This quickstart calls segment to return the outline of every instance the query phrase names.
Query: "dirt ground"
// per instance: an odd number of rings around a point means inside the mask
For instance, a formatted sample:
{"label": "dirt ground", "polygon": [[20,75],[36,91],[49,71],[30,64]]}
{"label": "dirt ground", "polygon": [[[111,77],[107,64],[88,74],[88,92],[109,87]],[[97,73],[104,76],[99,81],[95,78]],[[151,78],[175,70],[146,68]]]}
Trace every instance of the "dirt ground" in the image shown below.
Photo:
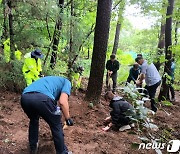
{"label": "dirt ground", "polygon": [[[131,148],[131,144],[135,142],[140,143],[140,140],[136,134],[131,133],[132,129],[126,132],[118,132],[112,131],[106,132],[100,131],[103,126],[103,119],[107,117],[109,112],[108,104],[104,101],[92,109],[90,109],[85,101],[83,100],[84,94],[78,92],[77,96],[72,95],[69,101],[71,114],[74,121],[75,125],[64,130],[65,140],[69,150],[76,154],[114,154],[149,153],[156,153],[152,150],[140,150]],[[19,102],[20,98],[19,94],[8,92],[0,92],[0,154],[28,154],[28,124],[29,120],[22,110]],[[180,98],[180,93],[176,91],[176,101],[173,106],[169,107],[163,107],[170,115],[168,116],[163,110],[158,110],[157,114],[154,117],[154,123],[158,125],[161,131],[165,129],[171,129],[171,138],[175,139],[180,139]],[[43,119],[40,120],[39,137],[39,154],[51,154],[55,153],[54,146],[50,130],[47,124],[46,124]]]}

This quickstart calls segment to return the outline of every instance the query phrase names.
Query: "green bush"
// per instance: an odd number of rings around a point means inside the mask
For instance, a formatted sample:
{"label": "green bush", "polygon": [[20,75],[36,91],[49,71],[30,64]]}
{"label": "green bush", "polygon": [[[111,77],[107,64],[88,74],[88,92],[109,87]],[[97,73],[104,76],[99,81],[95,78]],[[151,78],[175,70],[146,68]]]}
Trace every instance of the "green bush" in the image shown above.
{"label": "green bush", "polygon": [[11,61],[10,63],[6,63],[4,62],[6,61],[2,60],[0,62],[0,88],[3,90],[7,90],[15,92],[22,92],[23,88],[24,90],[25,85],[25,81],[22,73],[22,69],[23,63],[20,61]]}

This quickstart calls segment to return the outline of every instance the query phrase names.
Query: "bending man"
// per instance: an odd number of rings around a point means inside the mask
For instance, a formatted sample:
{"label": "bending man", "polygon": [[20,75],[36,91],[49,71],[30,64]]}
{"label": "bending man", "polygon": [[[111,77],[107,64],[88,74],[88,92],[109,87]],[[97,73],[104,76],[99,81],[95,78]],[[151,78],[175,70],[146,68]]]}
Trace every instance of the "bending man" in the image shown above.
{"label": "bending man", "polygon": [[155,100],[155,97],[156,91],[161,82],[161,78],[159,73],[156,68],[154,64],[152,63],[149,65],[146,60],[145,61],[142,57],[138,57],[134,60],[140,65],[141,65],[141,73],[139,77],[139,78],[136,83],[137,85],[141,85],[144,79],[145,79],[146,84],[145,89],[147,89],[149,95],[151,100],[151,108],[155,113],[157,110],[156,104]]}
{"label": "bending man", "polygon": [[56,115],[57,107],[57,106],[61,106],[60,107],[64,116],[66,120],[67,125],[69,126],[73,125],[73,122],[70,117],[69,110],[68,97],[70,94],[71,89],[71,85],[70,81],[65,78],[61,77],[52,76],[48,76],[40,79],[34,82],[29,86],[24,89],[21,99],[21,105],[24,111],[27,115],[30,120],[29,127],[29,143],[30,149],[32,154],[36,154],[37,153],[38,137],[39,118],[40,116],[48,123],[51,130],[55,146],[56,152],[56,154],[68,154],[68,151],[66,146],[64,143],[64,136],[62,128],[61,120],[61,116],[60,114]]}

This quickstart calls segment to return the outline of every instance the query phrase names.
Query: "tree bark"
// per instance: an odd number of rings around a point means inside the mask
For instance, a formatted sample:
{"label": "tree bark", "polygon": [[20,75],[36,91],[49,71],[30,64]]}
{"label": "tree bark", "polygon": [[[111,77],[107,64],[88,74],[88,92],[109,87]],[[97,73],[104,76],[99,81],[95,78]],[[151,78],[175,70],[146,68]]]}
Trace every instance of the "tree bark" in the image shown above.
{"label": "tree bark", "polygon": [[78,55],[75,54],[73,41],[73,37],[74,23],[73,18],[74,20],[74,0],[71,0],[71,4],[70,8],[71,14],[70,27],[69,27],[70,29],[69,34],[70,38],[69,43],[69,53],[68,68],[68,76],[71,81],[72,72],[72,69],[71,69],[78,56]]}
{"label": "tree bark", "polygon": [[3,7],[3,17],[4,15],[3,20],[3,30],[1,38],[2,40],[3,38],[6,39],[8,38],[8,29],[6,24],[7,20],[6,6],[6,0],[4,0],[2,1]]}
{"label": "tree bark", "polygon": [[50,62],[50,66],[53,70],[56,64],[57,58],[58,47],[60,38],[60,37],[62,26],[62,17],[64,2],[64,0],[59,0],[58,3],[58,5],[60,9],[60,11],[58,19],[56,22],[55,29],[55,36],[53,42],[52,49],[53,49]]}
{"label": "tree bark", "polygon": [[119,5],[120,5],[119,10],[118,19],[116,27],[116,31],[114,40],[114,44],[112,52],[112,54],[116,54],[117,52],[118,47],[119,43],[120,31],[122,22],[123,18],[122,20],[123,17],[123,13],[125,5],[125,4],[124,0],[122,0]]}
{"label": "tree bark", "polygon": [[157,56],[157,60],[154,64],[159,72],[161,66],[160,57],[164,52],[165,44],[165,24],[161,23],[161,27],[159,39],[158,46]]}
{"label": "tree bark", "polygon": [[97,13],[95,30],[94,43],[92,59],[91,66],[90,76],[86,95],[86,99],[95,103],[96,103],[99,101],[102,89],[103,84],[103,80],[105,64],[106,55],[108,39],[109,38],[109,34],[110,20],[111,14],[112,0],[98,0]]}
{"label": "tree bark", "polygon": [[177,45],[178,43],[178,26],[180,22],[178,21],[176,21],[175,28],[175,41],[174,45]]}
{"label": "tree bark", "polygon": [[[166,16],[166,20],[165,37],[165,58],[166,60],[164,70],[164,74],[166,74],[170,75],[171,73],[171,64],[172,52],[170,47],[172,46],[172,38],[171,34],[172,28],[172,17],[174,4],[174,0],[168,0],[169,6],[168,4]],[[161,90],[159,95],[159,99],[160,101],[166,99],[168,99],[169,87],[167,83],[166,82],[167,78],[164,76],[162,81],[162,85]]]}
{"label": "tree bark", "polygon": [[8,8],[9,6],[9,27],[10,41],[10,45],[11,55],[10,56],[13,61],[15,57],[15,52],[14,41],[14,37],[13,22],[12,7],[12,0],[8,0],[7,3]]}

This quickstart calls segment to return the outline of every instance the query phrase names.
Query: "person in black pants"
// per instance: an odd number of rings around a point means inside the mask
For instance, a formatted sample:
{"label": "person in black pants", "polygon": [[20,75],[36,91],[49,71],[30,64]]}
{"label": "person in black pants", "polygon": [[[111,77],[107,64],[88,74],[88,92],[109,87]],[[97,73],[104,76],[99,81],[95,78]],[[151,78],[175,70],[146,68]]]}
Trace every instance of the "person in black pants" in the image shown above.
{"label": "person in black pants", "polygon": [[106,86],[108,90],[109,86],[109,82],[110,78],[112,78],[113,84],[113,93],[115,92],[117,83],[117,72],[119,69],[120,64],[119,63],[116,59],[115,55],[112,54],[110,57],[110,60],[107,61],[106,66],[107,71],[106,80]]}
{"label": "person in black pants", "polygon": [[139,76],[137,82],[136,80],[136,84],[137,86],[142,85],[143,80],[145,79],[146,85],[146,87],[145,87],[147,90],[151,100],[151,108],[155,113],[157,110],[155,99],[155,97],[156,91],[158,87],[161,83],[161,77],[158,71],[153,63],[149,64],[148,63],[147,61],[142,58],[144,57],[138,57],[134,60],[140,65],[141,65],[141,74]]}
{"label": "person in black pants", "polygon": [[133,66],[133,67],[130,68],[129,75],[127,79],[127,83],[131,83],[129,82],[133,81],[135,85],[136,83],[136,81],[140,73],[140,69],[138,64],[136,62]]}
{"label": "person in black pants", "polygon": [[70,94],[71,89],[71,85],[70,81],[65,78],[61,77],[49,76],[40,79],[34,82],[30,85],[24,89],[21,99],[21,105],[24,111],[30,120],[29,127],[29,140],[30,152],[31,154],[35,154],[37,153],[38,145],[38,137],[39,121],[39,117],[41,117],[49,124],[52,134],[55,146],[56,152],[56,154],[68,154],[68,150],[64,142],[64,136],[62,128],[61,119],[61,114],[56,114],[57,108],[58,105],[60,107],[65,118],[68,126],[72,126],[73,122],[71,118],[70,118],[68,101],[68,97]]}
{"label": "person in black pants", "polygon": [[[128,129],[132,128],[128,125],[131,124],[131,119],[128,117],[126,116],[133,116],[134,114],[133,110],[134,110],[133,106],[124,99],[121,97],[114,95],[111,91],[107,91],[105,95],[105,100],[110,102],[109,106],[113,109],[112,110],[110,113],[111,116],[106,118],[105,120],[108,121],[112,121],[107,125],[109,126],[105,127],[104,131],[106,131],[111,127],[114,126],[114,127],[119,129],[119,128],[123,127],[125,128],[121,131],[123,131],[127,128]],[[125,127],[123,126],[127,126]],[[107,127],[107,130],[106,129]]]}

